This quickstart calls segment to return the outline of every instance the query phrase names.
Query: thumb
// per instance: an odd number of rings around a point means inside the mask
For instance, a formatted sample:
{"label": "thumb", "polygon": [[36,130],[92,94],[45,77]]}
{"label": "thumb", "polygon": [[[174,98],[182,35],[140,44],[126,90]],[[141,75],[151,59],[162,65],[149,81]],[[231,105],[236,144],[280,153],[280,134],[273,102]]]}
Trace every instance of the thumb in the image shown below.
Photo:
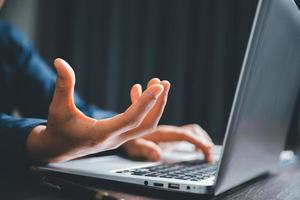
{"label": "thumb", "polygon": [[55,105],[74,106],[74,102],[73,97],[75,81],[75,75],[73,70],[67,62],[62,59],[58,58],[54,60],[54,65],[57,72],[57,76],[55,89],[54,94],[52,101]]}
{"label": "thumb", "polygon": [[144,138],[140,138],[131,141],[126,144],[125,143],[125,148],[127,152],[127,153],[131,158],[138,159],[143,158],[141,159],[146,159],[152,161],[158,161],[160,158],[161,154],[161,150],[159,146],[153,142],[148,140],[142,139]]}

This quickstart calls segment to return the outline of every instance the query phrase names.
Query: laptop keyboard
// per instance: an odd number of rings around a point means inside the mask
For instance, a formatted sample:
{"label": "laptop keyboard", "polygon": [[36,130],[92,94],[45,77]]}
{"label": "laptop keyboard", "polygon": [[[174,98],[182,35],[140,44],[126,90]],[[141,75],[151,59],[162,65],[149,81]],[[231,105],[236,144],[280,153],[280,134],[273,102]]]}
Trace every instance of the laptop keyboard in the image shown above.
{"label": "laptop keyboard", "polygon": [[136,175],[138,176],[155,177],[167,178],[178,179],[183,180],[198,181],[209,178],[215,175],[217,169],[217,165],[215,164],[209,164],[206,162],[202,160],[194,160],[192,161],[187,161],[169,164],[163,164],[149,167],[133,169],[127,170],[117,171],[117,173],[126,174]]}

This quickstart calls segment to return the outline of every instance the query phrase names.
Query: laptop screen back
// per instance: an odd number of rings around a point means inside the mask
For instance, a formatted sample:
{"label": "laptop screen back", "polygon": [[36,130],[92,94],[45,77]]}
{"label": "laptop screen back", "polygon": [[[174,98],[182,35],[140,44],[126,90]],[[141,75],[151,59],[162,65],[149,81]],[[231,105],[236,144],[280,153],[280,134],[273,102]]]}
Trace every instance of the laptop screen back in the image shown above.
{"label": "laptop screen back", "polygon": [[300,12],[294,0],[259,0],[257,11],[247,49],[230,117],[227,128],[224,144],[224,148],[218,172],[215,193],[219,194],[233,187],[269,171],[276,166],[279,158],[279,153],[283,150],[287,133],[295,103],[298,95],[300,80]]}

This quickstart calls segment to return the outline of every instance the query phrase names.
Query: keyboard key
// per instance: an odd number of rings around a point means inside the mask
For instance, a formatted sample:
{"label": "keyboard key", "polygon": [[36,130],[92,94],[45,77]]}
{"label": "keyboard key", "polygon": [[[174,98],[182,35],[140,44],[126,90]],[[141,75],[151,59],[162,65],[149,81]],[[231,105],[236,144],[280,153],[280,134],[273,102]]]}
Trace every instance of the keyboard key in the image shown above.
{"label": "keyboard key", "polygon": [[141,168],[130,170],[117,171],[117,173],[130,173],[133,175],[144,176],[155,177],[168,178],[184,180],[198,181],[201,180],[208,178],[214,175],[216,171],[217,167],[217,165],[212,165],[208,164],[202,160],[196,160],[192,161],[186,161],[177,163],[169,164],[163,164],[156,166]]}

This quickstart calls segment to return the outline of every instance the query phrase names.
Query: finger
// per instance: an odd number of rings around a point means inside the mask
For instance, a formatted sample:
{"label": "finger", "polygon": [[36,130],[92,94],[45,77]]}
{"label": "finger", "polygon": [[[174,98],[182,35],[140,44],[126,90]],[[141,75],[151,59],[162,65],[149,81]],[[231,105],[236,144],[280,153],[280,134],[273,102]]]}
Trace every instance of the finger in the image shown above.
{"label": "finger", "polygon": [[160,85],[156,84],[147,89],[142,95],[137,102],[131,105],[125,112],[108,119],[98,121],[96,124],[99,129],[98,131],[102,131],[114,134],[120,134],[128,131],[140,125],[140,124],[151,109],[152,109],[161,93],[163,91],[163,87]]}
{"label": "finger", "polygon": [[[170,89],[170,83],[167,81],[163,81],[162,80],[161,85],[163,85],[164,89],[154,106],[145,118],[143,122],[143,126],[125,133],[121,135],[123,140],[129,140],[137,138],[150,133],[157,125],[162,115],[167,101],[169,89]],[[153,85],[149,87],[153,87]]]}
{"label": "finger", "polygon": [[197,149],[198,148],[202,150],[204,154],[206,159],[209,160],[211,159],[211,149],[213,145],[209,142],[198,137],[190,131],[182,128],[170,126],[160,126],[160,131],[158,131],[154,134],[148,136],[145,136],[145,138],[153,141],[156,143],[162,142],[179,141],[186,141],[190,143],[195,145]]}
{"label": "finger", "polygon": [[156,103],[155,107],[150,111],[149,116],[150,118],[154,118],[154,121],[156,125],[157,125],[162,115],[167,102],[169,90],[170,90],[170,83],[168,81],[164,80],[165,81],[161,81],[161,85],[163,85],[164,89],[164,90],[160,96],[157,102]]}
{"label": "finger", "polygon": [[187,124],[189,125],[185,125],[181,127],[186,128],[192,131],[196,134],[201,135],[199,136],[203,136],[208,140],[213,143],[212,140],[208,134],[202,127],[197,124]]}
{"label": "finger", "polygon": [[57,76],[55,89],[52,101],[52,103],[56,105],[56,106],[60,105],[69,106],[74,106],[74,102],[73,97],[75,81],[75,74],[73,70],[67,62],[62,59],[59,58],[54,60],[54,65],[57,72]]}
{"label": "finger", "polygon": [[157,78],[153,78],[148,82],[147,87],[148,88],[151,86],[155,84],[159,84],[161,82],[160,79]]}
{"label": "finger", "polygon": [[130,95],[131,99],[132,104],[133,103],[136,103],[142,94],[142,86],[139,84],[135,84],[131,89]]}
{"label": "finger", "polygon": [[167,104],[168,96],[170,89],[171,85],[169,81],[164,80],[164,81],[159,82],[161,83],[162,86],[163,84],[164,90],[163,92],[160,96],[156,103],[155,107],[150,111],[149,116],[151,117],[156,116],[156,119],[154,119],[156,125],[157,125],[164,111],[166,104]]}
{"label": "finger", "polygon": [[145,159],[151,161],[157,161],[160,159],[161,155],[161,150],[159,146],[153,142],[140,138],[141,139],[136,139],[129,142],[124,145],[127,153],[131,158],[136,159]]}
{"label": "finger", "polygon": [[[131,92],[130,94],[132,103],[136,102],[138,98],[142,95],[142,86],[140,84],[136,84],[132,87]],[[148,83],[147,88],[148,88],[152,85],[161,83],[159,82],[161,81],[157,78],[155,78],[151,79]]]}

